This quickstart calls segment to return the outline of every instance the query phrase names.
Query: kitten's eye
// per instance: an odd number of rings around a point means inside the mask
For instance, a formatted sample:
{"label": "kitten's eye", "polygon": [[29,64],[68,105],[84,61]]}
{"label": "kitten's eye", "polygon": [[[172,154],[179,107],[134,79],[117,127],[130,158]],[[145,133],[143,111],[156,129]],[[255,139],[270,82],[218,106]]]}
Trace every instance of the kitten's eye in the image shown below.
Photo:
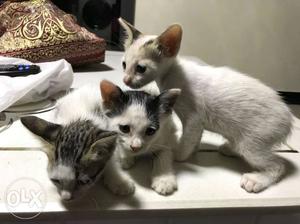
{"label": "kitten's eye", "polygon": [[156,131],[156,129],[151,127],[150,127],[146,129],[145,134],[149,136],[154,135]]}
{"label": "kitten's eye", "polygon": [[59,185],[60,184],[60,180],[59,179],[55,179],[51,178],[51,180],[54,184]]}
{"label": "kitten's eye", "polygon": [[124,60],[122,63],[123,70],[127,69],[126,68],[126,62]]}
{"label": "kitten's eye", "polygon": [[119,125],[119,128],[121,132],[125,133],[129,133],[130,131],[130,126],[128,125]]}
{"label": "kitten's eye", "polygon": [[145,72],[146,70],[146,66],[137,65],[136,68],[136,72],[141,74]]}

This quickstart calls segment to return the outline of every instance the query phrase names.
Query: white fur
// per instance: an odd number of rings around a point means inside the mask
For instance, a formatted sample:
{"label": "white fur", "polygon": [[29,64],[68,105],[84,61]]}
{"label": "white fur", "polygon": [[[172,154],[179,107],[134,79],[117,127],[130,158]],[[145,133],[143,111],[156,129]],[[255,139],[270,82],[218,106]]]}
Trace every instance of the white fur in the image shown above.
{"label": "white fur", "polygon": [[93,112],[97,104],[100,108],[100,111],[103,111],[102,104],[102,98],[100,92],[99,86],[95,85],[86,85],[74,90],[64,97],[57,101],[57,106],[54,112],[55,120],[58,123],[64,125],[76,120],[81,119],[88,119],[92,121],[99,126],[100,129],[106,130],[108,126],[107,120],[95,115]]}
{"label": "white fur", "polygon": [[[182,140],[175,156],[178,161],[185,161],[191,154],[200,140],[204,128],[205,129],[219,133],[228,139],[231,150],[236,154],[240,156],[259,172],[243,175],[241,185],[247,192],[258,192],[279,180],[284,175],[285,165],[284,160],[270,151],[274,148],[285,141],[291,129],[292,117],[288,108],[281,100],[275,91],[263,84],[258,80],[226,67],[203,66],[191,61],[178,58],[161,56],[160,60],[155,60],[151,58],[149,53],[156,45],[144,47],[144,43],[157,37],[149,36],[143,36],[131,45],[126,51],[123,59],[126,63],[125,79],[130,81],[129,87],[139,88],[155,80],[160,90],[175,88],[180,88],[182,93],[175,105],[175,110],[183,124],[183,133]],[[148,68],[143,75],[136,73],[134,69],[136,65],[141,63]]]}
{"label": "white fur", "polygon": [[51,179],[57,179],[62,180],[60,179],[67,180],[71,180],[69,181],[75,180],[75,174],[73,168],[69,166],[60,164],[60,165],[53,167],[52,171],[51,169],[50,175],[49,175]]}

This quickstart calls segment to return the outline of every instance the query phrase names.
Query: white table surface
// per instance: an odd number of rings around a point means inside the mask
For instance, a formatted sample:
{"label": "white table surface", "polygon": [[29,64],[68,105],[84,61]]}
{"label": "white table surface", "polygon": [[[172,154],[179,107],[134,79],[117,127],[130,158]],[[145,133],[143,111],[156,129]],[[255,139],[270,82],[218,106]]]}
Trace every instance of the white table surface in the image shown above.
{"label": "white table surface", "polygon": [[[161,196],[149,188],[151,178],[144,174],[149,173],[151,166],[150,161],[140,161],[128,172],[136,182],[136,191],[133,196],[125,197],[118,197],[113,195],[103,187],[100,181],[87,196],[76,203],[66,206],[61,203],[55,188],[47,177],[47,158],[45,154],[39,151],[28,151],[24,149],[35,149],[43,147],[43,143],[23,127],[18,120],[8,129],[0,134],[0,180],[0,214],[7,213],[3,195],[8,186],[13,180],[24,177],[32,178],[40,182],[47,193],[47,202],[44,212],[55,212],[80,211],[84,212],[99,211],[141,211],[150,210],[197,209],[236,208],[256,208],[260,207],[277,208],[281,207],[296,208],[300,206],[300,172],[300,153],[283,152],[278,153],[296,166],[289,171],[289,175],[277,184],[258,194],[250,194],[241,189],[239,185],[241,174],[250,169],[242,161],[236,158],[225,157],[214,151],[196,153],[190,161],[183,163],[175,163],[179,189],[172,195],[167,197]],[[123,89],[121,62],[121,53],[115,52],[107,52],[105,63],[83,71],[76,70],[73,86],[75,88],[88,83],[98,83],[103,79],[107,79],[119,84]],[[300,121],[296,119],[296,126],[288,144],[299,151],[300,127]],[[206,133],[203,141],[212,145],[221,143],[221,139],[217,136]],[[286,146],[283,150],[290,150]],[[43,114],[46,119],[47,114]],[[28,210],[23,212],[33,212]]]}

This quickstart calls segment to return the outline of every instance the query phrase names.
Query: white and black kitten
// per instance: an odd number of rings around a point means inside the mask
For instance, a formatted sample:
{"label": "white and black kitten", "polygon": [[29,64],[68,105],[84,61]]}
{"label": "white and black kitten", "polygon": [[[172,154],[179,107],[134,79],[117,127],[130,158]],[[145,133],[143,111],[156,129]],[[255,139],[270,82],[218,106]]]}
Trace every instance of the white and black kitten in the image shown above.
{"label": "white and black kitten", "polygon": [[[154,154],[153,161],[153,167],[151,177],[151,187],[160,194],[165,195],[173,193],[177,188],[177,183],[175,175],[173,171],[173,149],[177,147],[178,139],[176,134],[177,130],[173,120],[172,109],[181,90],[176,89],[166,90],[157,96],[151,95],[143,91],[123,91],[118,87],[107,81],[102,81],[101,86],[101,91],[106,115],[109,119],[109,130],[119,132],[117,140],[117,156],[121,163],[122,168],[128,169],[133,165],[136,157],[145,154]],[[110,183],[113,189],[117,187],[119,188],[114,190],[118,192],[122,190],[115,183]],[[107,183],[114,180],[108,176]]]}

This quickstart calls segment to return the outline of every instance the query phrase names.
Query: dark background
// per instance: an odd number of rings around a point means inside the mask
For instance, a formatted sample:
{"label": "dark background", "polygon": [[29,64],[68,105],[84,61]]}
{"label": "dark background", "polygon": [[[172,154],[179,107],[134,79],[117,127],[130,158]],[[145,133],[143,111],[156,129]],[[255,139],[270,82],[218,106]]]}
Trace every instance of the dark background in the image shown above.
{"label": "dark background", "polygon": [[77,22],[82,26],[86,27],[88,30],[105,39],[107,43],[107,50],[123,50],[123,47],[121,43],[121,30],[117,19],[121,17],[133,24],[134,18],[135,4],[135,0],[63,0],[53,0],[52,2],[60,8],[66,12],[72,14],[77,17]]}

